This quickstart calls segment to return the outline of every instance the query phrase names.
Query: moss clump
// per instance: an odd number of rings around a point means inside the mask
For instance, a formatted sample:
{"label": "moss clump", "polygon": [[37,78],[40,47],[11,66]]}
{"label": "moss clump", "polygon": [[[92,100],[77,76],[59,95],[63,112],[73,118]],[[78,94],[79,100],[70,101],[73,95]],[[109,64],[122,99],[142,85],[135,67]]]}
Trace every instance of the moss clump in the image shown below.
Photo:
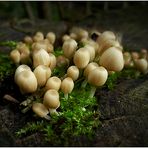
{"label": "moss clump", "polygon": [[1,81],[5,79],[3,78],[5,78],[14,74],[16,67],[11,61],[9,58],[9,56],[5,54],[0,54],[0,79]]}
{"label": "moss clump", "polygon": [[89,94],[89,87],[88,85],[86,89],[79,90],[77,87],[70,95],[67,101],[64,97],[64,95],[62,92],[60,93],[61,99],[61,105],[59,111],[59,116],[57,116],[53,115],[50,121],[48,121],[42,120],[32,124],[32,123],[27,124],[24,128],[21,129],[16,133],[18,137],[19,136],[33,132],[40,131],[44,133],[46,141],[50,142],[51,145],[56,146],[60,145],[67,146],[69,145],[69,140],[75,137],[77,137],[83,135],[87,136],[88,138],[92,137],[95,131],[95,127],[96,129],[100,123],[99,120],[99,112],[97,111],[98,107],[97,102],[95,97],[93,98],[88,98]]}

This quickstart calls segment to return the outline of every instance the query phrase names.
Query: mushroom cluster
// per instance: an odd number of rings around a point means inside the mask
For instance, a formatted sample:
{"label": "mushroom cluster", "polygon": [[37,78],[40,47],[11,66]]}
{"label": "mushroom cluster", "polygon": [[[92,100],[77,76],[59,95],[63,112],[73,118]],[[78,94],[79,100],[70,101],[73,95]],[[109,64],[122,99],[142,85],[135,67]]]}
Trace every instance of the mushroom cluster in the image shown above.
{"label": "mushroom cluster", "polygon": [[148,72],[148,51],[146,49],[142,49],[139,51],[132,51],[130,52],[126,51],[123,53],[124,61],[124,67],[127,68],[135,68],[140,72],[144,74],[147,74]]}
{"label": "mushroom cluster", "polygon": [[[18,43],[16,49],[12,50],[10,54],[11,59],[17,66],[14,79],[20,90],[22,94],[33,93],[41,89],[44,93],[39,102],[35,100],[32,104],[32,110],[39,116],[43,118],[50,119],[47,113],[53,114],[57,114],[59,113],[55,110],[60,107],[61,98],[59,94],[61,91],[65,97],[62,97],[68,100],[68,96],[73,90],[76,82],[82,79],[84,80],[81,85],[82,87],[79,89],[84,89],[87,84],[91,85],[90,96],[88,97],[92,98],[95,93],[97,88],[102,86],[107,82],[108,76],[111,72],[118,72],[122,70],[126,66],[133,62],[137,69],[144,73],[148,66],[146,66],[146,59],[148,59],[147,53],[142,50],[141,55],[142,59],[136,58],[135,60],[132,54],[126,53],[123,54],[123,48],[116,35],[111,31],[104,31],[103,33],[97,32],[88,31],[79,27],[74,27],[69,33],[62,36],[62,43],[60,53],[63,54],[56,56],[56,48],[54,44],[56,40],[56,35],[52,32],[48,32],[45,37],[42,32],[37,32],[33,37],[29,36],[25,36],[24,41]],[[65,69],[66,69],[64,75],[61,77],[54,75],[54,70],[59,67]]]}

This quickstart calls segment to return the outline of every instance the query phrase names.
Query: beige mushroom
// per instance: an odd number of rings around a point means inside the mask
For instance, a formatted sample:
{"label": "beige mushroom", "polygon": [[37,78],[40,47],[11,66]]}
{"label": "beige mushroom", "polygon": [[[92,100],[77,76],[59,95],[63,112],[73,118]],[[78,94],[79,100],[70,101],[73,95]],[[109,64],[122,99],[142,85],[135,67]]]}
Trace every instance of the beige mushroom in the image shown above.
{"label": "beige mushroom", "polygon": [[100,86],[104,85],[107,80],[108,76],[108,72],[107,71],[104,67],[100,66],[101,67],[97,67],[91,71],[88,75],[88,84],[89,82],[92,86],[90,95],[91,99],[94,95],[97,87]]}
{"label": "beige mushroom", "polygon": [[122,51],[121,51],[116,47],[111,47],[109,48],[102,54],[100,58],[99,65],[103,66],[104,67],[109,71],[121,71],[123,69],[124,65],[124,61]]}
{"label": "beige mushroom", "polygon": [[61,85],[61,81],[60,78],[59,78],[55,76],[54,76],[52,77],[51,77],[48,79],[46,84],[45,87],[46,90],[53,89],[57,90],[58,91],[59,90]]}
{"label": "beige mushroom", "polygon": [[44,65],[40,65],[38,66],[34,69],[34,73],[37,79],[38,85],[38,87],[43,87],[46,83],[48,79],[51,75],[51,69],[48,67]]}
{"label": "beige mushroom", "polygon": [[37,115],[42,118],[46,118],[44,119],[50,120],[50,116],[48,116],[49,111],[48,110],[42,103],[33,103],[32,108],[33,112]]}
{"label": "beige mushroom", "polygon": [[67,100],[68,98],[68,93],[69,95],[72,91],[74,87],[74,83],[72,78],[68,77],[67,77],[62,81],[61,85],[61,89],[64,94],[64,96]]}
{"label": "beige mushroom", "polygon": [[56,90],[52,89],[49,90],[45,92],[47,93],[44,94],[43,103],[49,111],[51,115],[52,114],[55,113],[53,114],[58,114],[56,110],[60,105],[59,94]]}

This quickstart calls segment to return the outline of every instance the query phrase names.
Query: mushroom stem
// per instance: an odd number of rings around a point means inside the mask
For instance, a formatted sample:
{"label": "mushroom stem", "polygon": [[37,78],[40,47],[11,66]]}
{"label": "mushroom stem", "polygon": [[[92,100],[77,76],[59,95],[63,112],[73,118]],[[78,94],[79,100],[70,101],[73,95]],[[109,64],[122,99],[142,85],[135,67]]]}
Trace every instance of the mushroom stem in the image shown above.
{"label": "mushroom stem", "polygon": [[85,88],[88,82],[86,79],[82,82],[81,87],[81,88]]}
{"label": "mushroom stem", "polygon": [[65,95],[64,93],[64,98],[67,99],[68,99],[68,93],[66,93]]}
{"label": "mushroom stem", "polygon": [[59,113],[55,110],[57,109],[49,108],[50,115],[51,114],[59,115]]}
{"label": "mushroom stem", "polygon": [[51,120],[51,117],[48,115],[47,114],[44,118],[48,120]]}
{"label": "mushroom stem", "polygon": [[96,87],[95,86],[91,86],[91,88],[89,96],[91,98],[95,97],[94,96],[96,91]]}

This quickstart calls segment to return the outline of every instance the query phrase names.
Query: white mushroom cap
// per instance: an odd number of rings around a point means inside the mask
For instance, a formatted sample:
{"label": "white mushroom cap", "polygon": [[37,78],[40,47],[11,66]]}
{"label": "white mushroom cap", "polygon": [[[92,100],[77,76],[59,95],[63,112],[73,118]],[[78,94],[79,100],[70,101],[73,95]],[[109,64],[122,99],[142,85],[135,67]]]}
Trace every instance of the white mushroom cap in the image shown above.
{"label": "white mushroom cap", "polygon": [[67,70],[67,76],[72,78],[73,80],[74,81],[78,79],[79,75],[79,69],[75,66],[70,66]]}
{"label": "white mushroom cap", "polygon": [[33,103],[32,108],[33,112],[39,116],[39,117],[46,118],[48,113],[49,113],[48,109],[41,103]]}
{"label": "white mushroom cap", "polygon": [[61,85],[61,81],[60,78],[59,78],[55,76],[54,76],[52,77],[51,77],[48,79],[46,84],[45,87],[46,90],[53,89],[57,90],[58,91],[59,90]]}
{"label": "white mushroom cap", "polygon": [[37,89],[37,80],[33,72],[28,70],[25,70],[21,72],[17,75],[16,79],[17,85],[18,85],[20,89],[23,94],[26,93],[32,93],[36,91]]}
{"label": "white mushroom cap", "polygon": [[48,52],[43,49],[41,49],[35,52],[33,52],[33,66],[36,67],[39,65],[43,65],[48,66],[50,65],[50,58],[48,53],[46,53]]}
{"label": "white mushroom cap", "polygon": [[109,48],[105,51],[103,53],[100,58],[99,64],[104,67],[109,71],[121,71],[123,69],[124,65],[124,61],[122,51],[121,51],[116,47],[111,47]]}
{"label": "white mushroom cap", "polygon": [[46,36],[46,37],[52,45],[53,43],[54,45],[56,38],[56,36],[54,32],[48,32]]}
{"label": "white mushroom cap", "polygon": [[97,67],[98,67],[98,64],[96,62],[92,62],[88,64],[84,70],[84,71],[83,75],[87,78],[90,72]]}
{"label": "white mushroom cap", "polygon": [[14,63],[18,64],[19,62],[20,64],[20,54],[18,50],[16,48],[14,51],[13,49],[10,53],[10,57]]}
{"label": "white mushroom cap", "polygon": [[144,74],[148,72],[148,63],[146,59],[142,58],[143,59],[138,59],[134,61],[135,66],[140,72],[144,73]]}
{"label": "white mushroom cap", "polygon": [[62,47],[64,55],[66,58],[71,59],[73,56],[77,48],[77,43],[74,39],[70,39],[68,40],[67,40],[64,42]]}
{"label": "white mushroom cap", "polygon": [[49,90],[45,92],[47,93],[44,94],[43,103],[48,109],[50,108],[53,109],[57,109],[55,108],[59,107],[60,102],[59,99],[59,94],[56,90],[52,89]]}
{"label": "white mushroom cap", "polygon": [[101,67],[96,67],[96,68],[92,70],[93,71],[89,73],[88,78],[88,82],[93,85],[96,86],[100,86],[104,85],[108,77],[108,73],[106,69],[104,67],[100,66]]}
{"label": "white mushroom cap", "polygon": [[62,81],[61,85],[61,89],[64,94],[67,94],[71,93],[74,87],[74,83],[72,79],[73,78],[67,77]]}
{"label": "white mushroom cap", "polygon": [[82,69],[86,67],[90,60],[90,55],[89,51],[84,48],[81,48],[75,52],[73,59],[74,64],[79,68]]}
{"label": "white mushroom cap", "polygon": [[25,70],[29,71],[27,70],[31,71],[31,68],[27,65],[23,64],[18,67],[17,68],[15,72],[14,78],[15,82],[16,83],[17,83],[17,79],[16,79],[20,72],[24,71]]}
{"label": "white mushroom cap", "polygon": [[49,66],[52,71],[56,66],[56,62],[57,64],[56,59],[56,58],[54,54],[50,53],[49,52],[50,64]]}
{"label": "white mushroom cap", "polygon": [[37,79],[38,85],[40,87],[42,87],[46,84],[47,80],[51,75],[51,69],[48,67],[44,65],[40,65],[38,66],[34,69],[34,73]]}

